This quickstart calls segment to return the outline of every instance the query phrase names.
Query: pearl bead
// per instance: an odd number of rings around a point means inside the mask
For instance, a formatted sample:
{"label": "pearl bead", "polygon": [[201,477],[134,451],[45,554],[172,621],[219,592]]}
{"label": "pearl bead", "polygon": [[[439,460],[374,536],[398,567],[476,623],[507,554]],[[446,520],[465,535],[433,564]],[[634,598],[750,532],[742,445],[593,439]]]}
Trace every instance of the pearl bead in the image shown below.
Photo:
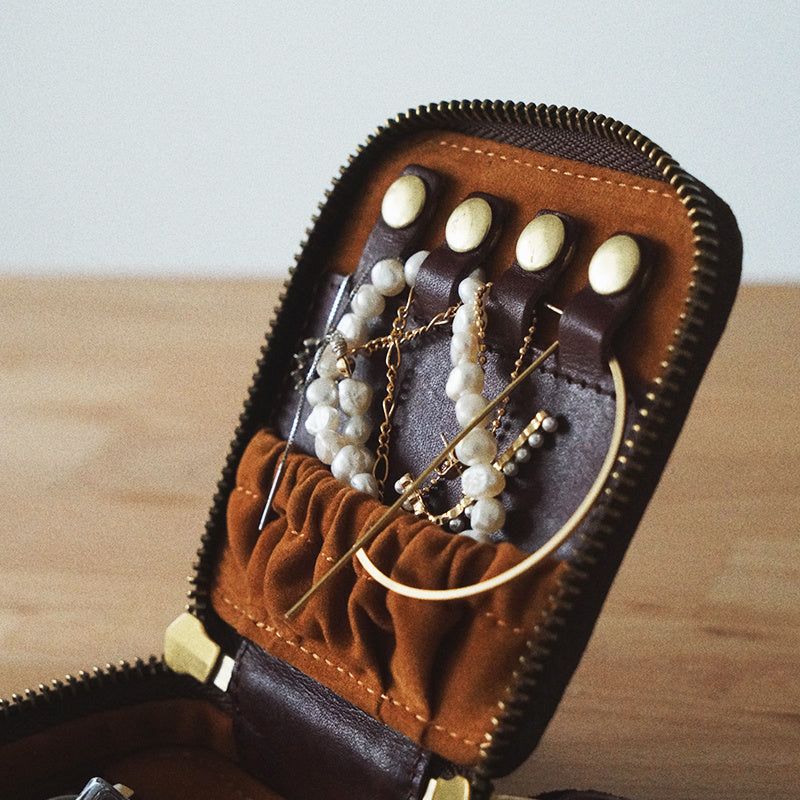
{"label": "pearl bead", "polygon": [[538,271],[552,264],[563,247],[565,239],[565,229],[563,221],[555,214],[541,214],[532,220],[523,230],[517,242],[516,249],[516,260],[525,271]]}
{"label": "pearl bead", "polygon": [[455,402],[459,397],[465,393],[480,393],[483,389],[485,378],[483,370],[478,364],[465,362],[461,362],[452,369],[448,377],[445,388],[445,392],[450,399]]}
{"label": "pearl bead", "polygon": [[336,479],[349,484],[354,475],[370,471],[373,461],[371,454],[361,445],[347,444],[340,449],[331,462],[331,472]]}
{"label": "pearl bead", "polygon": [[470,521],[473,529],[484,534],[490,534],[500,530],[505,522],[506,514],[505,510],[501,502],[494,498],[484,498],[478,500],[474,505]]}
{"label": "pearl bead", "polygon": [[484,428],[475,428],[467,434],[455,448],[456,457],[464,464],[471,466],[478,464],[491,464],[497,453],[497,445],[494,437],[490,431]]}
{"label": "pearl bead", "polygon": [[457,421],[462,427],[466,427],[473,419],[481,413],[489,402],[483,395],[472,392],[463,393],[456,401],[455,406],[455,412]]}
{"label": "pearl bead", "polygon": [[526,463],[530,460],[532,456],[531,451],[526,448],[522,447],[514,453],[514,460],[518,463]]}
{"label": "pearl bead", "polygon": [[638,243],[631,236],[624,234],[617,234],[602,243],[595,252],[590,261],[588,271],[589,282],[596,293],[603,295],[611,295],[622,291],[629,286],[639,269],[641,260],[641,255]]}
{"label": "pearl bead", "polygon": [[471,303],[460,306],[455,313],[452,324],[452,333],[473,332],[476,324],[476,317],[474,304]]}
{"label": "pearl bead", "polygon": [[314,444],[317,458],[324,463],[330,465],[334,457],[344,445],[342,438],[336,431],[325,429],[315,436]]}
{"label": "pearl bead", "polygon": [[352,378],[346,378],[340,381],[338,388],[339,405],[342,411],[349,416],[362,415],[368,410],[372,397],[372,390],[370,386],[364,382],[360,380]]}
{"label": "pearl bead", "polygon": [[385,300],[383,295],[371,284],[367,283],[359,287],[352,299],[351,306],[353,313],[365,320],[381,315],[385,308]]}
{"label": "pearl bead", "polygon": [[451,214],[446,224],[445,235],[448,246],[454,251],[460,253],[471,251],[479,246],[484,240],[490,229],[492,221],[492,209],[488,202],[482,198],[474,197],[466,200],[457,206]]}
{"label": "pearl bead", "polygon": [[370,436],[371,430],[371,426],[369,421],[365,416],[359,415],[353,415],[346,423],[343,430],[343,435],[348,443],[359,444],[364,444]]}
{"label": "pearl bead", "polygon": [[495,469],[489,464],[481,463],[469,467],[462,473],[462,490],[466,496],[477,498],[495,497],[503,491],[506,483],[505,477],[501,471]]}
{"label": "pearl bead", "polygon": [[367,340],[368,330],[365,320],[353,313],[347,313],[342,317],[337,326],[338,329],[351,347],[358,347],[364,344]]}
{"label": "pearl bead", "polygon": [[312,407],[320,405],[336,406],[338,402],[338,393],[336,383],[330,378],[319,377],[310,383],[306,390],[306,399]]}
{"label": "pearl bead", "polygon": [[544,443],[544,438],[541,433],[535,432],[528,437],[527,441],[529,446],[535,449],[541,448]]}
{"label": "pearl bead", "polygon": [[453,333],[451,340],[450,347],[451,362],[454,366],[463,361],[475,362],[479,353],[479,342],[477,336],[473,333],[466,331]]}
{"label": "pearl bead", "polygon": [[462,536],[466,536],[473,539],[478,542],[486,544],[491,543],[491,539],[489,535],[479,531],[472,529],[465,529],[461,534]]}
{"label": "pearl bead", "polygon": [[465,304],[473,303],[475,300],[477,292],[484,287],[484,283],[472,277],[467,277],[460,282],[458,288],[458,294],[461,301]]}
{"label": "pearl bead", "polygon": [[406,283],[410,286],[414,286],[416,281],[417,275],[422,264],[429,254],[428,250],[420,250],[408,258],[404,265],[404,274]]}
{"label": "pearl bead", "polygon": [[517,475],[519,471],[519,467],[514,461],[510,461],[503,466],[502,471],[506,477],[513,477]]}
{"label": "pearl bead", "polygon": [[321,405],[314,407],[304,423],[305,427],[309,434],[315,436],[324,430],[336,430],[339,423],[339,411],[331,406]]}
{"label": "pearl bead", "polygon": [[373,286],[384,296],[394,296],[400,293],[406,287],[404,266],[399,260],[392,258],[388,258],[377,262],[373,267],[371,271],[371,281]]}
{"label": "pearl bead", "polygon": [[424,181],[416,175],[407,174],[401,176],[394,181],[387,190],[382,200],[381,214],[386,224],[393,228],[398,229],[406,227],[416,220],[424,206],[426,198],[426,189]]}
{"label": "pearl bead", "polygon": [[542,429],[547,433],[551,433],[555,432],[558,428],[558,422],[556,418],[551,416],[546,416],[543,420],[541,424]]}
{"label": "pearl bead", "polygon": [[326,346],[317,361],[316,370],[319,376],[325,378],[335,378],[339,377],[339,373],[337,365],[338,357],[331,346]]}
{"label": "pearl bead", "polygon": [[379,485],[377,480],[372,473],[365,472],[355,474],[350,481],[351,487],[357,490],[368,494],[376,498],[379,496]]}

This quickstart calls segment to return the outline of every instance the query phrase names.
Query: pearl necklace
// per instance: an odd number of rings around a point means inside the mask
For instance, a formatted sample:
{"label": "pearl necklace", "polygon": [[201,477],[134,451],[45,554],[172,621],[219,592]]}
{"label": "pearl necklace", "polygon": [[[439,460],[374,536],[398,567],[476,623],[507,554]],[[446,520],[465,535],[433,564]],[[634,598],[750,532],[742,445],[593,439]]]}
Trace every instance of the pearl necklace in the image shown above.
{"label": "pearl necklace", "polygon": [[[520,464],[530,460],[533,451],[545,444],[542,432],[553,433],[557,428],[557,420],[545,411],[539,411],[505,452],[497,458],[498,449],[495,437],[505,406],[501,403],[493,422],[476,426],[472,423],[487,407],[489,400],[482,395],[485,382],[485,324],[484,299],[492,285],[481,282],[479,274],[475,273],[462,281],[458,288],[461,304],[454,313],[451,346],[451,369],[444,390],[454,404],[456,419],[462,429],[471,429],[456,446],[453,453],[433,477],[435,482],[454,467],[461,467],[462,498],[457,505],[441,515],[432,514],[426,507],[423,498],[424,490],[419,490],[409,497],[403,507],[438,524],[447,524],[450,530],[487,543],[505,524],[505,508],[497,497],[505,490],[506,478],[516,475]],[[534,326],[524,340],[511,379],[519,374]],[[401,496],[413,480],[407,473],[396,482],[395,489]],[[464,516],[469,519],[470,527],[465,526]]]}
{"label": "pearl necklace", "polygon": [[[485,356],[483,342],[486,321],[483,300],[490,286],[472,276],[461,281],[458,290],[462,303],[453,320],[453,336],[451,340],[451,370],[444,390],[455,406],[456,419],[463,429],[485,408],[489,401],[481,394],[485,381]],[[501,529],[505,521],[505,509],[497,497],[505,489],[505,474],[492,465],[497,453],[497,442],[492,432],[485,425],[476,427],[455,447],[455,456],[465,468],[461,475],[462,493],[464,497],[474,498],[475,502],[464,510],[469,515],[470,527],[461,533],[479,540],[488,540],[490,535]]]}
{"label": "pearl necklace", "polygon": [[349,352],[363,346],[367,340],[370,321],[384,313],[386,298],[397,296],[414,283],[420,265],[428,253],[420,250],[404,262],[394,258],[381,259],[372,267],[369,278],[352,294],[349,311],[340,320],[328,346],[321,353],[316,366],[317,378],[308,385],[305,396],[312,409],[303,426],[314,438],[315,455],[324,463],[330,465],[333,476],[357,490],[379,498],[381,485],[373,473],[376,457],[365,445],[372,432],[372,427],[366,415],[372,401],[373,391],[367,383],[352,376],[352,359]]}

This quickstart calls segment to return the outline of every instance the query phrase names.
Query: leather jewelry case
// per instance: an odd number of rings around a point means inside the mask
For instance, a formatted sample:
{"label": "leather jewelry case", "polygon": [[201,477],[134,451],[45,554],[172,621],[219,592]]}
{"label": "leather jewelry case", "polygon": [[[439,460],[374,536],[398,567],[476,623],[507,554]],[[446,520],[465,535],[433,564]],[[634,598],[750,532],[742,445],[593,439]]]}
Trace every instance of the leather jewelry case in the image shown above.
{"label": "leather jewelry case", "polygon": [[421,107],[388,122],[349,160],[318,210],[273,320],[212,506],[194,572],[188,610],[167,630],[164,657],[98,670],[15,697],[0,709],[0,797],[20,800],[77,794],[95,775],[119,787],[86,790],[150,800],[214,798],[435,800],[491,796],[494,781],[517,768],[536,746],[581,656],[612,580],[670,453],[734,300],[741,263],[741,239],[729,208],[644,135],[610,118],[573,109],[507,103],[463,102]]}

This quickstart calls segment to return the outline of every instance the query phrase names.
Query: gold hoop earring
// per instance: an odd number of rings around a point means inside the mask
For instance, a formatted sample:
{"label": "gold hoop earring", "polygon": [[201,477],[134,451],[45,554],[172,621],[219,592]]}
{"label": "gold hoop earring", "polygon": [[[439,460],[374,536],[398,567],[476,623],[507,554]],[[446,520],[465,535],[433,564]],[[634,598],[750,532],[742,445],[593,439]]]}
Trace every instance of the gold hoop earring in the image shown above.
{"label": "gold hoop earring", "polygon": [[599,495],[616,461],[624,433],[626,417],[626,392],[622,371],[617,359],[611,356],[609,363],[615,394],[615,419],[609,446],[603,463],[591,487],[579,505],[565,523],[545,544],[516,565],[493,577],[467,586],[448,589],[422,589],[395,581],[379,569],[361,547],[355,554],[368,575],[388,590],[412,599],[431,601],[442,601],[468,598],[494,589],[521,575],[541,562],[559,548],[573,533]]}

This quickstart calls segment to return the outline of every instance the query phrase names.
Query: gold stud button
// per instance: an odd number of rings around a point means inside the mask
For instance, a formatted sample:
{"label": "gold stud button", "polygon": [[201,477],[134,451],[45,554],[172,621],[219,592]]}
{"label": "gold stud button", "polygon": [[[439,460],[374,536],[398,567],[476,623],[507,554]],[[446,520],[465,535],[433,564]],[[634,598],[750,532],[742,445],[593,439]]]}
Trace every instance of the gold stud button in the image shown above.
{"label": "gold stud button", "polygon": [[639,270],[641,262],[641,254],[639,246],[633,237],[626,234],[616,234],[601,244],[593,255],[589,265],[588,272],[589,282],[596,293],[603,295],[611,295],[621,292],[629,286]]}
{"label": "gold stud button", "polygon": [[400,229],[408,226],[416,220],[424,207],[426,196],[426,187],[422,179],[415,175],[407,174],[396,179],[390,186],[383,197],[381,213],[386,224],[395,229]]}
{"label": "gold stud button", "polygon": [[533,272],[538,271],[552,264],[560,252],[564,244],[566,234],[563,221],[555,214],[548,213],[539,215],[529,222],[520,235],[516,247],[516,259],[522,269]]}
{"label": "gold stud button", "polygon": [[484,198],[474,197],[465,200],[456,207],[451,214],[446,224],[445,233],[447,244],[451,250],[460,253],[468,252],[478,247],[485,239],[490,229],[492,221],[492,208]]}

